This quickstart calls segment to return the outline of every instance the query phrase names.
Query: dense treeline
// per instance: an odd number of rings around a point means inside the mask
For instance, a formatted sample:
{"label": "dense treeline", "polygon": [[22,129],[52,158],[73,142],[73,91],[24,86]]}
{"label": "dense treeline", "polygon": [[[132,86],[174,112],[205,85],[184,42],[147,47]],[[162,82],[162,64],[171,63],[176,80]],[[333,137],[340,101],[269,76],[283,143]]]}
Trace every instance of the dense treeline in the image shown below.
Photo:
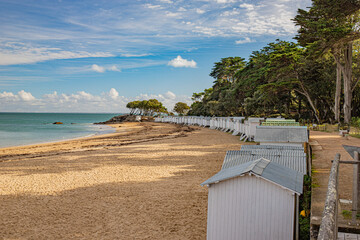
{"label": "dense treeline", "polygon": [[357,83],[360,78],[359,53],[360,47],[358,29],[358,11],[360,7],[357,1],[345,0],[338,1],[332,0],[313,0],[313,6],[307,11],[299,9],[294,21],[300,28],[296,38],[299,43],[278,40],[251,54],[248,60],[238,57],[232,57],[224,58],[215,64],[210,74],[215,80],[212,88],[206,89],[202,92],[193,94],[193,103],[188,115],[221,116],[278,116],[278,115],[317,122],[336,122],[342,120],[349,124],[351,116],[360,116],[360,89]]}

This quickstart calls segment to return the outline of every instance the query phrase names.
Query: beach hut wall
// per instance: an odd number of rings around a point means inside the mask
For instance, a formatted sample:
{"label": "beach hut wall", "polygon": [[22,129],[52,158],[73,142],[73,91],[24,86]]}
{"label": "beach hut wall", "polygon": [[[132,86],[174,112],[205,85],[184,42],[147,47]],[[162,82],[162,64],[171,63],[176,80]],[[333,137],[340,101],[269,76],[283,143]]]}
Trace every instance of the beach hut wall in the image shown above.
{"label": "beach hut wall", "polygon": [[283,240],[295,239],[298,234],[298,216],[299,196],[302,192],[303,180],[303,175],[281,165],[262,158],[257,160],[245,163],[231,168],[223,169],[215,175],[201,184],[209,187],[208,202],[207,240],[223,239],[221,240],[236,239],[248,240],[257,239],[272,239]]}
{"label": "beach hut wall", "polygon": [[303,144],[308,142],[309,137],[307,127],[303,126],[256,126],[255,142],[260,142],[261,145],[265,144],[270,145],[289,145],[302,146]]}

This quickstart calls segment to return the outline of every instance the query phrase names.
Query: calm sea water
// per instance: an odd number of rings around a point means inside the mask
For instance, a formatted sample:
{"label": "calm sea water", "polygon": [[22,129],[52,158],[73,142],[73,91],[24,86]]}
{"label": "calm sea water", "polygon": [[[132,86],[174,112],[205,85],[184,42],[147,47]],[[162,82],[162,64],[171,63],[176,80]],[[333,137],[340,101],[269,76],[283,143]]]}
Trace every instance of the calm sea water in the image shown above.
{"label": "calm sea water", "polygon": [[[105,125],[95,125],[92,123],[106,121],[112,117],[121,114],[99,114],[77,113],[0,113],[0,147],[4,147],[25,145],[55,141],[58,141],[100,134],[110,133],[116,131],[112,128]],[[63,122],[63,124],[56,125],[52,122]]]}

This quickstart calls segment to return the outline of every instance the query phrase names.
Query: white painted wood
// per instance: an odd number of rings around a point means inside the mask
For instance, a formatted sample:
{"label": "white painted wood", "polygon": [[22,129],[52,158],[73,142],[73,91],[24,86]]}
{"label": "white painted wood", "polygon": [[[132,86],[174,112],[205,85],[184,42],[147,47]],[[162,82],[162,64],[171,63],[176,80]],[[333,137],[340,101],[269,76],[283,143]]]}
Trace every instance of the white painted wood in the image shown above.
{"label": "white painted wood", "polygon": [[282,239],[286,240],[293,239],[295,195],[291,192],[254,175],[251,176],[248,175],[231,179],[216,184],[212,184],[209,188],[208,203],[208,217],[207,240],[216,240],[220,239],[225,240],[239,239],[246,240],[260,239],[265,240]]}

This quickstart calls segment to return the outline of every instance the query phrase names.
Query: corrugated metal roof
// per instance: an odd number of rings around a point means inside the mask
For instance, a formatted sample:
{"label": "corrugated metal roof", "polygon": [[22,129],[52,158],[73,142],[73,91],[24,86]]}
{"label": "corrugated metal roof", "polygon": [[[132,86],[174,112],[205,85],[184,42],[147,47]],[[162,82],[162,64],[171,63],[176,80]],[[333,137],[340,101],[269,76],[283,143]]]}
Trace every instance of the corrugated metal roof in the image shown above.
{"label": "corrugated metal roof", "polygon": [[255,141],[258,142],[274,142],[285,143],[289,142],[294,143],[299,143],[308,142],[308,134],[307,127],[303,126],[257,126],[256,128]]}
{"label": "corrugated metal roof", "polygon": [[242,145],[241,148],[241,150],[256,149],[273,149],[290,150],[300,150],[304,151],[304,148],[299,146],[295,146],[277,145]]}
{"label": "corrugated metal roof", "polygon": [[241,149],[238,154],[241,155],[272,155],[291,156],[306,156],[306,152],[305,154],[304,151],[300,150],[291,150],[273,149],[247,149],[245,150]]}
{"label": "corrugated metal roof", "polygon": [[292,155],[288,151],[287,153],[283,152],[283,154],[274,154],[271,150],[267,153],[265,149],[263,153],[254,154],[250,151],[246,151],[227,151],[222,167],[222,169],[226,169],[249,162],[256,160],[262,157],[282,165],[286,167],[299,172],[303,174],[307,174],[306,159],[306,154],[303,152],[296,152]]}
{"label": "corrugated metal roof", "polygon": [[223,169],[219,172],[201,184],[202,186],[216,183],[240,176],[247,173],[252,173],[279,185],[292,191],[301,194],[303,186],[303,175],[298,172],[271,161],[264,158],[261,158],[256,160],[248,162],[229,168]]}

